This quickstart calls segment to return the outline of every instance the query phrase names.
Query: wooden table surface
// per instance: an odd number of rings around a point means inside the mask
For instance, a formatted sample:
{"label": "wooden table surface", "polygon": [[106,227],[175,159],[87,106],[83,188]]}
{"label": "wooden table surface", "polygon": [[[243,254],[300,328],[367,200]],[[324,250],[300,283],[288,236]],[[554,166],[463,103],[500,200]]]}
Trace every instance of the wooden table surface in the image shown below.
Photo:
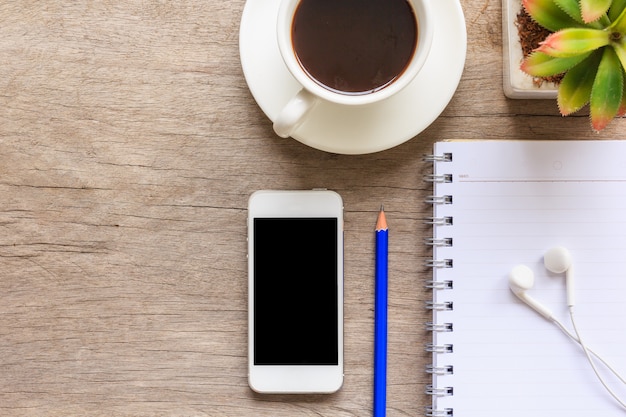
{"label": "wooden table surface", "polygon": [[[468,35],[467,62],[458,90],[443,114],[425,131],[397,148],[361,156],[329,154],[277,136],[247,88],[239,58],[239,25],[245,1],[203,0],[160,1],[152,0],[62,2],[26,0],[0,3],[0,317],[0,416],[371,416],[373,340],[373,230],[378,208],[384,203],[391,229],[390,258],[388,416],[419,416],[430,399],[422,392],[429,381],[424,369],[430,358],[422,349],[429,337],[422,324],[429,319],[423,303],[430,295],[422,286],[429,272],[423,265],[430,252],[421,243],[431,230],[421,222],[431,209],[423,200],[430,191],[421,176],[430,169],[421,160],[437,140],[449,138],[482,139],[575,139],[626,138],[626,120],[616,120],[601,135],[591,132],[586,114],[562,119],[554,101],[512,101],[502,95],[501,0],[462,0]],[[339,191],[345,204],[345,384],[334,395],[257,395],[247,385],[247,328],[246,209],[248,196],[257,189],[306,189],[320,186]]]}

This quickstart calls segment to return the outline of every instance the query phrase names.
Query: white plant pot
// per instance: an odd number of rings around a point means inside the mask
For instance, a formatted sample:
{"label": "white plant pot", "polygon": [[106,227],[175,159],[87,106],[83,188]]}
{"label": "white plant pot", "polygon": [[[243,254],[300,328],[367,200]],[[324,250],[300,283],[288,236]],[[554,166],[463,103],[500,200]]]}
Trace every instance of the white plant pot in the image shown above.
{"label": "white plant pot", "polygon": [[517,15],[521,9],[521,0],[502,0],[503,38],[503,65],[504,69],[503,84],[504,92],[507,97],[514,99],[554,99],[557,95],[557,87],[554,83],[544,82],[539,86],[534,82],[533,77],[521,71],[520,66],[523,60],[523,54],[519,38],[517,27],[515,23]]}

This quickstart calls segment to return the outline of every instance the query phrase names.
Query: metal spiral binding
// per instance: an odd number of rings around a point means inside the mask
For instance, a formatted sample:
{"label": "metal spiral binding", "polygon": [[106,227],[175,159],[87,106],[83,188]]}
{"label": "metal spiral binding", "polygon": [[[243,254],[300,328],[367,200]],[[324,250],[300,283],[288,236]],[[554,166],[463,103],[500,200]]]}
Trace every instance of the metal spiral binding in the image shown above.
{"label": "metal spiral binding", "polygon": [[441,410],[436,410],[431,407],[426,407],[425,414],[426,417],[452,417],[453,415],[453,409],[449,408],[448,408]]}
{"label": "metal spiral binding", "polygon": [[453,239],[451,238],[427,238],[425,239],[424,240],[424,244],[428,246],[445,247],[452,247],[453,245]]}
{"label": "metal spiral binding", "polygon": [[[425,408],[424,415],[428,417],[453,417],[454,413],[453,408],[447,408],[437,409],[435,400],[434,405]],[[454,370],[452,365],[440,365],[430,364],[425,369],[426,373],[439,376],[453,375]],[[436,397],[448,397],[453,395],[454,391],[451,386],[437,387],[433,385],[428,385],[425,390],[426,394]],[[432,237],[424,240],[425,245],[437,248],[453,247],[453,239],[445,237]],[[449,301],[437,302],[427,300],[425,308],[434,312],[441,311],[453,311],[453,302]],[[431,343],[426,345],[425,350],[433,354],[448,354],[453,352],[453,344],[440,344]],[[453,182],[453,174],[431,174],[424,177],[424,181],[435,184],[445,184]],[[424,222],[435,227],[453,225],[453,216],[441,216],[425,218]],[[426,287],[435,291],[442,290],[453,290],[453,280],[443,280],[439,281],[431,280],[426,283]],[[424,200],[428,203],[434,205],[448,205],[453,204],[453,195],[431,195]],[[436,333],[453,331],[453,323],[443,323],[427,322],[425,330]],[[453,268],[453,259],[432,259],[425,262],[426,266],[432,268]],[[424,160],[433,163],[452,162],[452,153],[445,153],[441,155],[428,155]]]}
{"label": "metal spiral binding", "polygon": [[423,177],[424,182],[437,183],[452,183],[453,181],[453,176],[450,174],[428,174]]}
{"label": "metal spiral binding", "polygon": [[448,290],[453,289],[453,281],[438,281],[430,280],[426,282],[425,287],[429,289],[438,290]]}
{"label": "metal spiral binding", "polygon": [[425,390],[426,394],[435,396],[440,397],[452,396],[453,394],[453,387],[445,387],[439,388],[432,385],[428,385]]}
{"label": "metal spiral binding", "polygon": [[448,353],[453,353],[453,344],[437,345],[430,343],[425,345],[425,352],[441,354]]}
{"label": "metal spiral binding", "polygon": [[436,204],[452,204],[453,202],[453,197],[450,195],[437,196],[433,195],[434,196],[428,196],[425,200],[426,203],[435,205]]}
{"label": "metal spiral binding", "polygon": [[451,259],[444,259],[440,260],[432,259],[431,260],[427,260],[425,263],[427,267],[434,268],[453,268],[453,260]]}
{"label": "metal spiral binding", "polygon": [[453,225],[453,217],[449,216],[445,216],[447,217],[428,217],[424,219],[424,223],[429,225],[440,226],[449,226]]}
{"label": "metal spiral binding", "polygon": [[452,311],[453,309],[453,302],[448,301],[439,303],[436,303],[432,301],[427,301],[426,304],[426,309],[430,310],[443,311]]}
{"label": "metal spiral binding", "polygon": [[441,375],[450,375],[454,374],[454,370],[452,365],[441,366],[427,365],[426,368],[426,372],[430,374]]}
{"label": "metal spiral binding", "polygon": [[452,332],[453,330],[453,323],[439,323],[427,322],[426,325],[426,330],[432,332]]}
{"label": "metal spiral binding", "polygon": [[452,157],[452,153],[445,153],[441,155],[427,155],[422,159],[426,162],[451,162],[453,158]]}

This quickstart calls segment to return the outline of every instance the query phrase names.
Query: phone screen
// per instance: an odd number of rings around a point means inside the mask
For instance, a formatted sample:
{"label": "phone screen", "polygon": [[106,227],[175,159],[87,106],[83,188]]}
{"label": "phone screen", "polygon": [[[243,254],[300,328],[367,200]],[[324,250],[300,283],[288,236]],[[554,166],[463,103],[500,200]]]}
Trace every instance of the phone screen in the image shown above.
{"label": "phone screen", "polygon": [[253,290],[254,304],[254,365],[337,365],[339,359],[338,320],[338,218],[254,218],[254,286]]}

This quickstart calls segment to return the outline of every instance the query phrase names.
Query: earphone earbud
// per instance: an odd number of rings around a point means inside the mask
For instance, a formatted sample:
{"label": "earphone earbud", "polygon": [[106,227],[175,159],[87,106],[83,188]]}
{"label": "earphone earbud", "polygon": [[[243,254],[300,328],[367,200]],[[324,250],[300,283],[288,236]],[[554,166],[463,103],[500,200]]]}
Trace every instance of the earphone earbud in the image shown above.
{"label": "earphone earbud", "polygon": [[572,264],[572,258],[570,253],[565,247],[554,247],[547,251],[544,256],[544,264],[547,270],[553,273],[565,273],[566,285],[567,303],[570,307],[574,305],[574,290]]}
{"label": "earphone earbud", "polygon": [[546,269],[551,272],[556,274],[565,273],[566,281],[567,304],[569,306],[570,318],[575,334],[573,334],[545,307],[525,293],[534,286],[534,275],[531,269],[524,265],[515,266],[511,271],[509,275],[509,285],[511,290],[516,296],[530,307],[559,327],[560,330],[575,342],[579,344],[583,350],[588,361],[597,377],[607,391],[622,407],[626,408],[626,402],[621,400],[607,384],[602,376],[598,371],[591,356],[592,355],[599,361],[626,386],[626,380],[599,355],[586,346],[577,328],[574,313],[574,292],[572,264],[572,258],[570,253],[565,247],[554,247],[547,251],[544,256],[544,264]]}
{"label": "earphone earbud", "polygon": [[509,275],[509,286],[511,290],[518,298],[544,317],[549,320],[554,320],[551,311],[535,300],[525,292],[534,286],[534,275],[531,269],[524,265],[518,265],[512,269]]}

